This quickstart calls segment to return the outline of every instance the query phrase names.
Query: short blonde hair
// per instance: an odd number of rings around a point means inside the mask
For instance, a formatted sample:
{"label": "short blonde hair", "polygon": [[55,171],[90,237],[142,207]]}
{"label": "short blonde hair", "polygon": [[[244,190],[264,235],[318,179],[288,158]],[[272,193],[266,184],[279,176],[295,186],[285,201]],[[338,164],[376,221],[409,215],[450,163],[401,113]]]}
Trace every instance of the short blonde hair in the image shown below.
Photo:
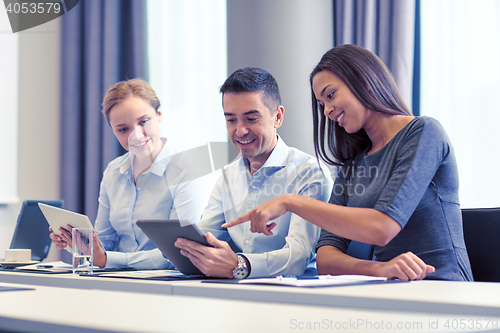
{"label": "short blonde hair", "polygon": [[154,90],[147,82],[140,78],[134,78],[136,79],[125,80],[117,83],[108,90],[103,100],[102,106],[103,106],[102,112],[108,121],[109,124],[109,113],[114,106],[122,102],[131,96],[136,96],[141,98],[148,102],[153,107],[157,113],[160,106],[160,102]]}

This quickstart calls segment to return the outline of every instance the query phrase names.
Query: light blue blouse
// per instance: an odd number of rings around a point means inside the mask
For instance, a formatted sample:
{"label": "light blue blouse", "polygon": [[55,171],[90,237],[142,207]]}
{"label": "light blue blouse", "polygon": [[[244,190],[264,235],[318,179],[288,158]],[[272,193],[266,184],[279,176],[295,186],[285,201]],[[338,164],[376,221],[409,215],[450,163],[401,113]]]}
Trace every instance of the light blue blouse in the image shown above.
{"label": "light blue blouse", "polygon": [[115,268],[132,267],[138,269],[174,269],[173,265],[167,260],[136,224],[137,219],[187,219],[195,223],[199,221],[203,208],[207,203],[213,183],[209,184],[209,177],[204,177],[193,180],[189,173],[189,163],[173,149],[166,139],[161,139],[166,143],[149,169],[138,177],[136,185],[134,181],[133,170],[131,162],[131,154],[127,153],[110,162],[104,173],[100,188],[99,205],[95,226],[96,231],[107,253],[107,261],[106,268]]}

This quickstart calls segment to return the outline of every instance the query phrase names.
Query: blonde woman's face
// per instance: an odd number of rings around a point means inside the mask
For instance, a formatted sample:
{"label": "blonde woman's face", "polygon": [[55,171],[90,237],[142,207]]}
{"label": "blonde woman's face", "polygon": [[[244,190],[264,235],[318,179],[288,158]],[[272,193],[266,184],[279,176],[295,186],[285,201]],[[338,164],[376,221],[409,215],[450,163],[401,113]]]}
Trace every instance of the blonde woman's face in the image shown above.
{"label": "blonde woman's face", "polygon": [[109,122],[115,135],[123,148],[141,158],[146,157],[151,155],[156,156],[160,151],[162,146],[159,123],[161,122],[162,116],[160,111],[156,112],[154,108],[145,100],[136,96],[131,96],[122,102],[112,107],[109,113]]}

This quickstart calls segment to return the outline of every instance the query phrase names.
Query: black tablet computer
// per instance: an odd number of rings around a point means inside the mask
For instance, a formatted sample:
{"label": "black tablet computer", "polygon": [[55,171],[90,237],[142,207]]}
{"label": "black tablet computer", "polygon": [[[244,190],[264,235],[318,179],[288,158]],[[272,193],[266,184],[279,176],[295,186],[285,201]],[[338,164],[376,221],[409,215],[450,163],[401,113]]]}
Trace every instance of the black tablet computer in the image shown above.
{"label": "black tablet computer", "polygon": [[174,242],[180,237],[195,241],[206,246],[211,246],[206,240],[205,236],[197,226],[189,221],[181,220],[137,220],[137,225],[157,247],[168,260],[182,273],[188,275],[204,275],[189,259],[181,254],[179,248],[175,247]]}
{"label": "black tablet computer", "polygon": [[49,236],[50,235],[49,226],[46,219],[39,208],[38,203],[43,203],[52,206],[61,208],[64,204],[63,200],[42,201],[36,200],[27,200],[23,202],[12,239],[10,247],[12,249],[31,249],[32,256],[32,260],[36,260],[41,261],[47,257],[52,241]]}

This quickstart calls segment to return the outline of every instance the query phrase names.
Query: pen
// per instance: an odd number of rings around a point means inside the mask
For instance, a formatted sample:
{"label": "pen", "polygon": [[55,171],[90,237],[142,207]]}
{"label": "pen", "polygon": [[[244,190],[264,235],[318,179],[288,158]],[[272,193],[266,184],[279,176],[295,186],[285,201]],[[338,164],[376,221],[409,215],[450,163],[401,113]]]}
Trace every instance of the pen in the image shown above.
{"label": "pen", "polygon": [[290,279],[300,280],[298,279],[320,279],[320,277],[318,276],[295,276],[291,275],[293,276],[279,276],[275,277],[279,280]]}
{"label": "pen", "polygon": [[317,276],[309,275],[304,275],[300,276],[277,276],[277,277],[278,280],[289,279],[306,280],[321,279],[326,279],[335,278],[330,275],[315,275]]}
{"label": "pen", "polygon": [[37,269],[44,268],[53,268],[53,265],[39,264],[37,265]]}

